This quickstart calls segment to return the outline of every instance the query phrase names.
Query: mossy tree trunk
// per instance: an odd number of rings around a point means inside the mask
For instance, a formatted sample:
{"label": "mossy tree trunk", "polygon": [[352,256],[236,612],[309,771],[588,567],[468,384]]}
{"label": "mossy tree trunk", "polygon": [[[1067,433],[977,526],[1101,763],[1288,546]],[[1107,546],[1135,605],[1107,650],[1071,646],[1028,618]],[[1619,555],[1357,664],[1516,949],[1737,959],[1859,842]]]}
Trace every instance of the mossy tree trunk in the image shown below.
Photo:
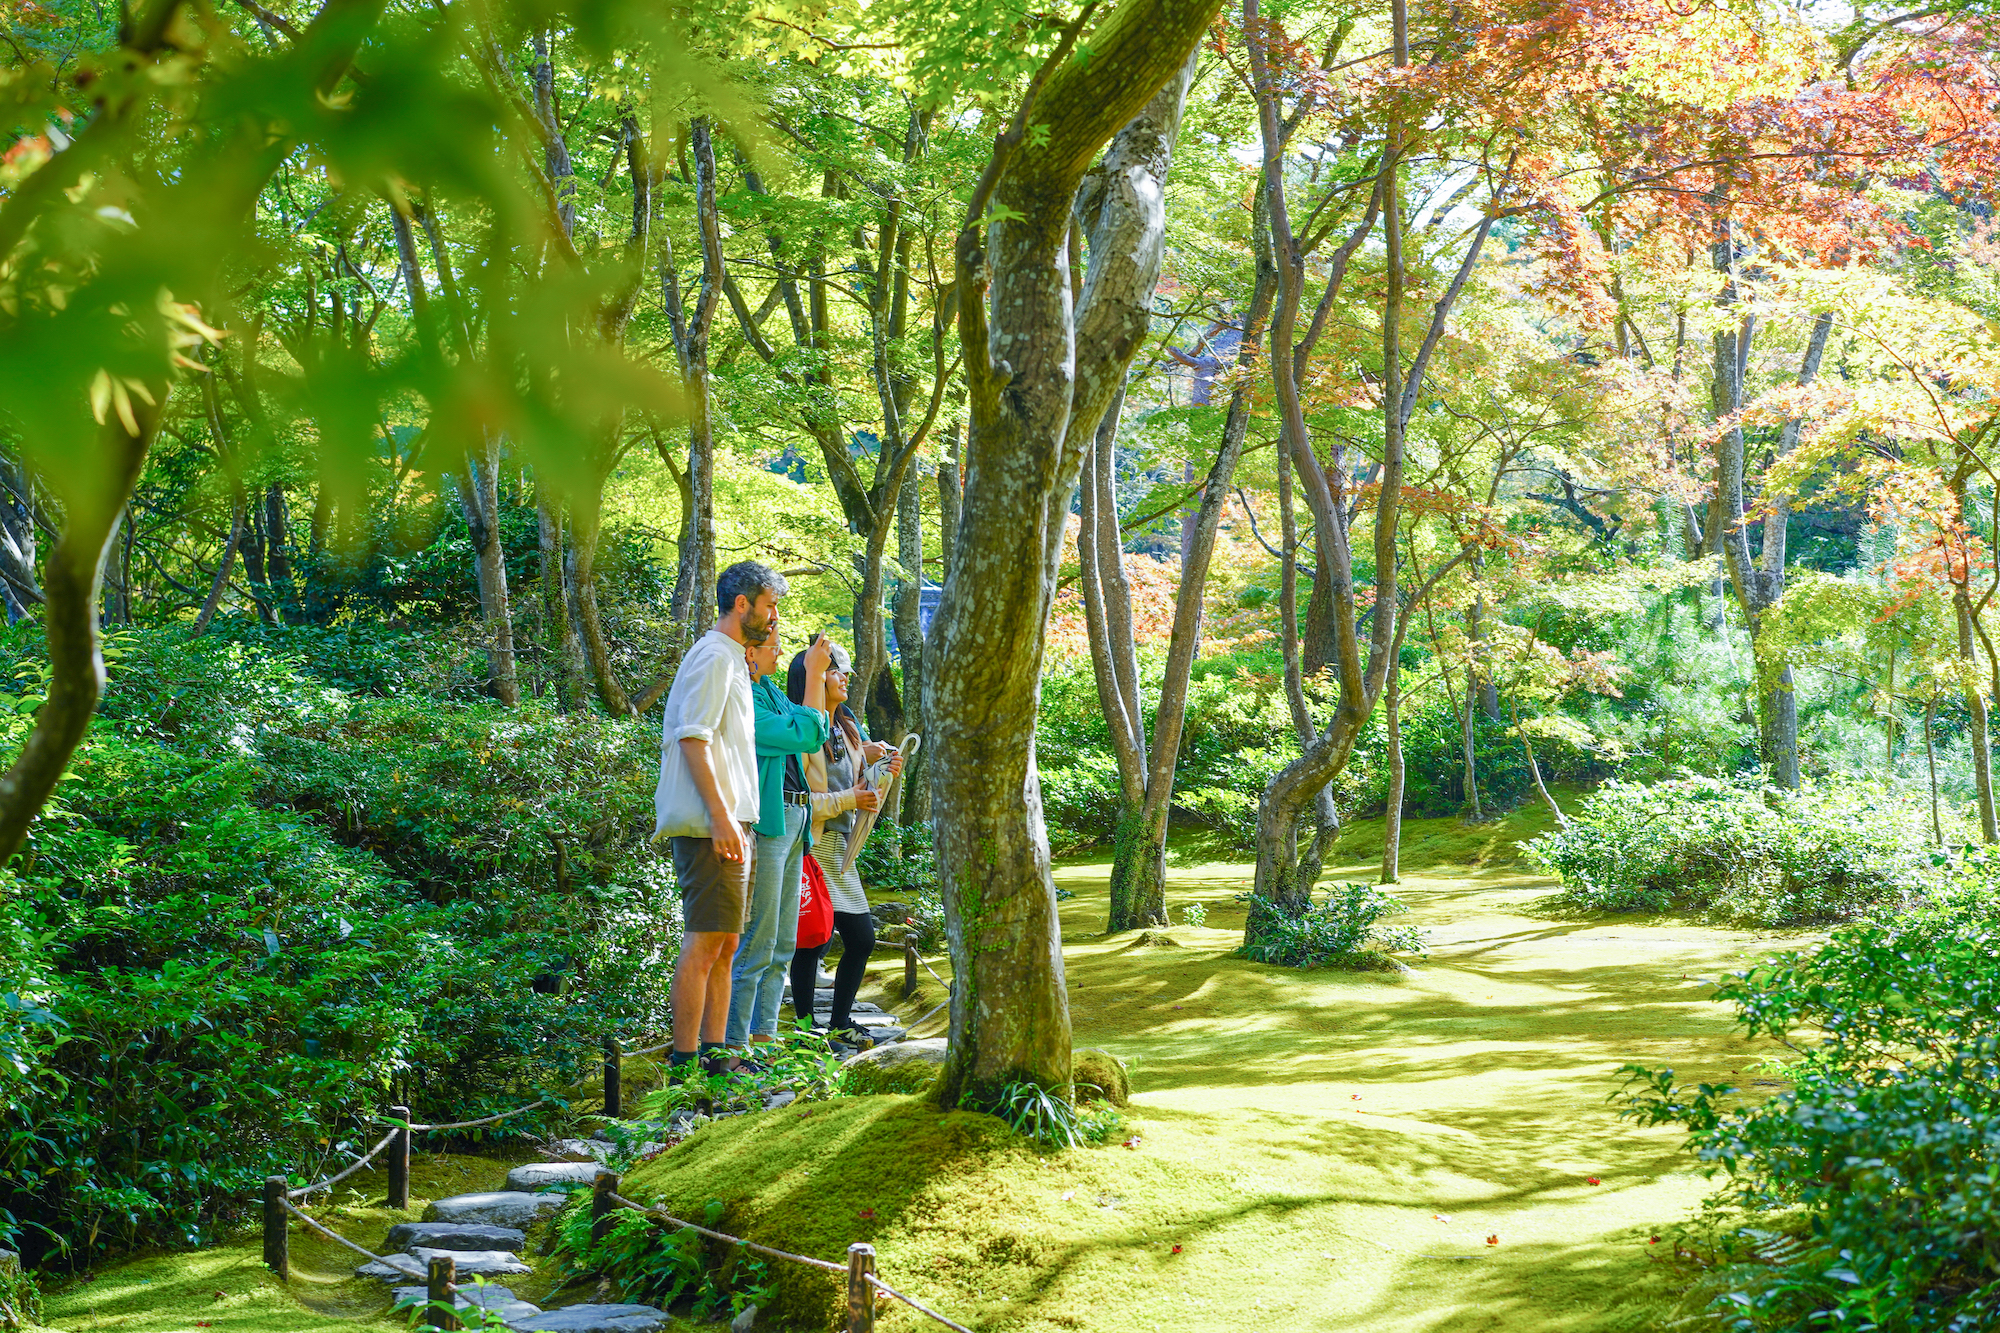
{"label": "mossy tree trunk", "polygon": [[932,789],[947,930],[955,973],[948,1056],[937,1087],[942,1106],[990,1106],[1002,1086],[1020,1080],[1060,1089],[1070,1082],[1070,1030],[1057,908],[1034,762],[1034,730],[1046,629],[1067,520],[1084,450],[1149,328],[1153,282],[1144,258],[1165,243],[1157,210],[1093,257],[1083,291],[1073,305],[1068,242],[1078,185],[1107,140],[1143,109],[1184,63],[1219,8],[1218,0],[1126,0],[1091,36],[1087,62],[1072,55],[1087,9],[1033,82],[975,191],[955,253],[970,418],[961,515],[952,568],[933,627]]}

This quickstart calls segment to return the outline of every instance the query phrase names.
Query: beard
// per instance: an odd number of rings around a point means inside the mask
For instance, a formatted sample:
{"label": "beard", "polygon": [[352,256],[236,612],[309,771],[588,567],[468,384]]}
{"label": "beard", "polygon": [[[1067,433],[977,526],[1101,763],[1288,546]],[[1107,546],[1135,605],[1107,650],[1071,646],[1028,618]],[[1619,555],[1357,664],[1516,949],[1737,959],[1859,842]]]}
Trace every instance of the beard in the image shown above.
{"label": "beard", "polygon": [[761,620],[756,619],[754,610],[745,613],[740,623],[740,627],[745,641],[749,646],[761,646],[769,640],[776,628],[777,616],[775,610],[766,613]]}

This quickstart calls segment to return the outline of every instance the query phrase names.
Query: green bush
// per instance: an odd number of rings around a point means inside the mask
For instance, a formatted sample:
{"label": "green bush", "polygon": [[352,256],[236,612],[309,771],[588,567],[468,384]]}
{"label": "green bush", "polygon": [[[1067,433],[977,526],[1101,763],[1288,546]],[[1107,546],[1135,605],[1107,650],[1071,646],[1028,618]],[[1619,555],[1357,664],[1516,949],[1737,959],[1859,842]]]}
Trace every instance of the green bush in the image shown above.
{"label": "green bush", "polygon": [[1254,961],[1301,968],[1331,967],[1353,970],[1378,970],[1388,966],[1387,952],[1423,952],[1419,931],[1410,927],[1385,927],[1379,924],[1384,918],[1408,911],[1401,901],[1370,884],[1351,882],[1332,887],[1325,901],[1295,913],[1256,893],[1237,896],[1250,904],[1243,955]]}
{"label": "green bush", "polygon": [[1630,1113],[1645,1122],[1682,1125],[1699,1157],[1728,1173],[1728,1184],[1713,1204],[1737,1225],[1723,1247],[1714,1308],[1723,1327],[1769,1333],[1848,1328],[1900,1333],[2000,1328],[2000,1048],[2000,910],[1989,888],[1887,924],[1872,922],[1843,927],[1815,952],[1779,955],[1722,986],[1717,997],[1735,1004],[1744,1034],[1774,1038],[1795,1053],[1779,1070],[1790,1086],[1767,1100],[1749,1104],[1725,1086],[1679,1086],[1672,1070],[1634,1069]]}
{"label": "green bush", "polygon": [[[630,1210],[618,1209],[601,1240],[592,1238],[592,1220],[585,1195],[571,1205],[558,1221],[558,1249],[564,1278],[576,1279],[603,1274],[609,1277],[624,1301],[651,1304],[683,1314],[693,1321],[726,1320],[753,1304],[769,1305],[772,1288],[767,1262],[746,1250],[709,1242],[691,1228],[677,1228]],[[721,1228],[726,1209],[720,1200],[710,1200],[700,1223],[713,1231]]]}
{"label": "green bush", "polygon": [[1732,920],[1772,926],[1824,922],[1850,917],[1873,905],[1901,903],[1936,881],[1939,858],[1926,841],[1921,812],[1914,801],[1868,783],[1819,783],[1791,792],[1739,781],[1691,777],[1649,785],[1611,781],[1584,799],[1566,825],[1521,846],[1539,863],[1562,879],[1561,903],[1572,909],[1624,912],[1708,912]]}
{"label": "green bush", "polygon": [[[0,894],[0,1244],[19,1238],[31,1252],[201,1241],[240,1217],[267,1173],[314,1180],[379,1137],[375,1119],[388,1104],[409,1103],[420,1120],[453,1121],[510,1109],[589,1075],[605,1035],[661,1031],[678,920],[669,864],[648,846],[652,727],[425,697],[358,698],[257,647],[159,630],[118,636],[107,704]],[[23,665],[18,697],[32,701],[36,678],[18,635],[0,641]]]}

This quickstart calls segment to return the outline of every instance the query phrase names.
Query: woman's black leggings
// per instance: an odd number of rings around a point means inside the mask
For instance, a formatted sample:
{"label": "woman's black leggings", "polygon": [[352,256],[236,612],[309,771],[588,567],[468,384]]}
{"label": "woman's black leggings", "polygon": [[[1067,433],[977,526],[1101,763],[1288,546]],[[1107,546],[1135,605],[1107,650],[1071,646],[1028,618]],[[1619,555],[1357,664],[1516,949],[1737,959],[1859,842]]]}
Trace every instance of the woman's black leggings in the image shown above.
{"label": "woman's black leggings", "polygon": [[[836,970],[828,1032],[844,1032],[852,1027],[851,1011],[876,940],[872,917],[866,913],[848,913],[835,911],[833,915],[835,929],[843,945],[843,953]],[[796,950],[789,968],[795,1015],[802,1020],[811,1020],[818,966],[830,946],[830,941],[816,948]]]}

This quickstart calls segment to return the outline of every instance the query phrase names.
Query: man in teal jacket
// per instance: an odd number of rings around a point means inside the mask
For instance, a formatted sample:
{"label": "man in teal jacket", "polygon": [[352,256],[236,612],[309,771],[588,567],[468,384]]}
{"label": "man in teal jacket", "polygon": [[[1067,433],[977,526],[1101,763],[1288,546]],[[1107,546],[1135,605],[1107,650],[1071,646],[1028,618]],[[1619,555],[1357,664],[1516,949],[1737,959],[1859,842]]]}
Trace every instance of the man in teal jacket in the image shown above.
{"label": "man in teal jacket", "polygon": [[734,957],[726,1041],[739,1051],[750,1042],[774,1040],[782,994],[796,942],[803,863],[809,842],[810,810],[806,792],[786,792],[787,757],[819,751],[830,739],[832,722],[824,707],[824,676],[831,649],[823,634],[807,649],[807,684],[804,705],[791,703],[775,674],[780,660],[779,635],[773,632],[764,643],[748,648],[746,659],[752,679],[759,799],[755,869],[747,917]]}

